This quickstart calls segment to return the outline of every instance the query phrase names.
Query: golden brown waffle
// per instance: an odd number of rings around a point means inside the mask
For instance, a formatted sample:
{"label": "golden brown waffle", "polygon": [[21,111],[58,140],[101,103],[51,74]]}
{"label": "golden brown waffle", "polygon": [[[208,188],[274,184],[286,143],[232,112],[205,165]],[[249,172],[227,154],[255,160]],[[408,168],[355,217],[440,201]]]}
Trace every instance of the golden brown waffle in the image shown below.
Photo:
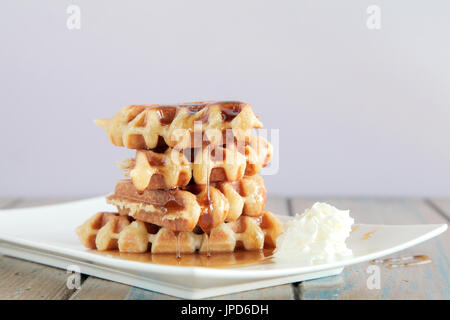
{"label": "golden brown waffle", "polygon": [[260,216],[264,209],[266,198],[266,190],[263,179],[258,175],[253,175],[234,182],[226,182],[212,183],[209,187],[205,185],[188,185],[185,189],[162,190],[145,190],[140,194],[130,180],[121,180],[116,186],[115,193],[107,197],[107,202],[117,207],[120,214],[130,216],[138,220],[151,223],[177,231],[192,231],[197,223],[205,232],[219,225],[223,222],[236,220],[243,214],[249,216]]}
{"label": "golden brown waffle", "polygon": [[136,150],[136,159],[128,159],[119,165],[125,172],[125,176],[130,177],[134,185],[138,191],[164,189],[171,189],[177,187],[185,187],[193,176],[195,184],[208,184],[208,172],[210,182],[229,181],[235,181],[242,179],[244,175],[255,175],[270,162],[272,155],[272,145],[262,137],[252,136],[248,144],[239,146],[233,143],[224,147],[218,146],[195,149],[188,149],[183,152],[169,147],[164,153],[159,153],[149,150]]}
{"label": "golden brown waffle", "polygon": [[[266,199],[266,193],[267,191],[262,177],[258,175],[246,176],[240,180],[232,182],[221,182],[213,183],[212,186],[218,189],[225,197],[228,201],[230,208],[225,221],[232,221],[237,219],[242,214],[255,217],[260,216],[262,211],[264,210]],[[190,187],[195,188],[195,185]]]}
{"label": "golden brown waffle", "polygon": [[117,250],[124,252],[142,253],[149,250],[153,253],[193,253],[197,251],[201,253],[226,252],[231,252],[238,248],[243,248],[247,250],[259,250],[265,247],[274,247],[277,237],[281,231],[281,223],[271,212],[264,212],[262,216],[258,218],[243,216],[235,221],[221,224],[210,231],[209,235],[205,233],[185,232],[175,232],[167,228],[161,228],[155,225],[136,220],[132,221],[128,217],[113,213],[100,212],[77,228],[76,232],[83,244],[88,248],[100,250]]}
{"label": "golden brown waffle", "polygon": [[[242,102],[231,101],[227,102],[206,101],[204,102],[191,102],[172,105],[133,105],[122,108],[113,118],[97,120],[96,124],[105,129],[111,142],[117,146],[124,146],[131,149],[155,149],[162,140],[170,147],[181,149],[201,146],[204,141],[214,145],[224,145],[224,134],[230,135],[240,141],[247,141],[251,134],[251,130],[255,128],[262,128],[262,124],[255,115],[250,105]],[[193,133],[199,132],[199,138]],[[198,124],[195,129],[193,123]]]}

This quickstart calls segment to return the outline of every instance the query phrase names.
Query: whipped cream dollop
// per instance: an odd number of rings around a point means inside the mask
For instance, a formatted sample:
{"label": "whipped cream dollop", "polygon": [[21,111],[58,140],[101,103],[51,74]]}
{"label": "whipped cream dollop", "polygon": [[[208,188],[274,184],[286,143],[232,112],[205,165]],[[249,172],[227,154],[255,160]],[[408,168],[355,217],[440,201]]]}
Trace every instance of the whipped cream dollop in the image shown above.
{"label": "whipped cream dollop", "polygon": [[354,220],[350,215],[349,210],[340,210],[333,206],[326,203],[321,203],[317,202],[311,208],[306,210],[303,214],[298,214],[291,220],[284,224],[283,231],[277,239],[276,248],[274,252],[275,259],[280,260],[287,260],[298,259],[310,264],[314,264],[331,262],[343,257],[352,256],[352,251],[346,246],[345,241],[349,236],[351,231]]}

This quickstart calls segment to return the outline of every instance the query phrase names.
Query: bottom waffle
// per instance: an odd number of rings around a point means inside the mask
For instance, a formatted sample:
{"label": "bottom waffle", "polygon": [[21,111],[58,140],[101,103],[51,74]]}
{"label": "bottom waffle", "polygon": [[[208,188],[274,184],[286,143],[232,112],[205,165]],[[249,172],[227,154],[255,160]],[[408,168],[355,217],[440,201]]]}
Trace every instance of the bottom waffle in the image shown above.
{"label": "bottom waffle", "polygon": [[265,248],[274,248],[276,244],[276,238],[281,232],[281,223],[272,213],[268,212],[257,218],[242,216],[234,221],[221,224],[210,231],[209,235],[201,232],[199,228],[191,232],[176,232],[164,227],[159,227],[153,224],[131,219],[127,216],[122,216],[117,213],[99,212],[75,230],[82,243],[88,248],[95,249],[100,251],[111,250],[118,250],[122,252],[142,253],[150,250],[153,253],[195,253],[232,252],[237,249],[242,248],[246,250],[259,250]]}

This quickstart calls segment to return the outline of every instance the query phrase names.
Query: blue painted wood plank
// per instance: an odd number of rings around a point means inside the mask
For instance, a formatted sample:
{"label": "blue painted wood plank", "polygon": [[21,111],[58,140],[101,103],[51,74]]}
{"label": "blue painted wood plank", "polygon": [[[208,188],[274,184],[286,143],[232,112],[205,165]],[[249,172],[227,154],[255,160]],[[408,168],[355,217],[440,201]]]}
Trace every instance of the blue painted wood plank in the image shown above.
{"label": "blue painted wood plank", "polygon": [[[450,299],[449,284],[449,275],[450,233],[447,232],[439,237],[394,255],[396,257],[420,254],[428,255],[433,260],[430,264],[408,267],[389,269],[380,265],[380,289],[369,289],[367,285],[369,262],[345,268],[341,275],[325,279],[305,281],[299,286],[300,298],[305,299],[442,299]],[[293,208],[295,212],[303,212],[305,208],[309,207],[316,201],[325,201],[341,209],[350,209],[352,215],[358,223],[385,224],[411,224],[434,223],[447,223],[446,219],[424,201],[420,199],[350,199],[317,197],[319,198],[296,198],[293,202]]]}

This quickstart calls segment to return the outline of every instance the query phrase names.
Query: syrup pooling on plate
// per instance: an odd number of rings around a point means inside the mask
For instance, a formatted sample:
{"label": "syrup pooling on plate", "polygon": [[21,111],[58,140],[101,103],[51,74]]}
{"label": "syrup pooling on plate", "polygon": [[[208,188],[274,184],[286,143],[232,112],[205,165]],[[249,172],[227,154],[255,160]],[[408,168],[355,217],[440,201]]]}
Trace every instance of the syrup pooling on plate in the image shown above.
{"label": "syrup pooling on plate", "polygon": [[364,234],[362,238],[364,240],[368,240],[370,238],[375,234],[377,230],[375,230]]}
{"label": "syrup pooling on plate", "polygon": [[270,264],[274,263],[272,256],[273,249],[264,249],[260,250],[249,251],[243,250],[237,250],[233,252],[215,253],[209,256],[205,254],[186,254],[182,255],[178,258],[172,254],[136,253],[126,253],[115,251],[94,251],[95,253],[114,258],[138,262],[156,264],[176,266],[205,267],[210,268],[230,268],[247,266],[257,264]]}
{"label": "syrup pooling on plate", "polygon": [[213,204],[211,200],[210,189],[210,179],[211,169],[210,165],[211,155],[211,148],[209,144],[207,147],[208,160],[207,158],[207,200],[206,213],[202,210],[202,216],[206,214],[209,224],[207,226],[205,231],[206,253],[208,257],[211,256],[209,242],[209,235],[212,223],[212,219],[211,215],[214,209],[214,208]]}
{"label": "syrup pooling on plate", "polygon": [[431,263],[432,261],[428,256],[424,255],[416,255],[412,256],[407,256],[396,258],[376,259],[369,262],[372,264],[382,264],[386,265],[389,269],[401,267],[407,267],[425,264]]}

